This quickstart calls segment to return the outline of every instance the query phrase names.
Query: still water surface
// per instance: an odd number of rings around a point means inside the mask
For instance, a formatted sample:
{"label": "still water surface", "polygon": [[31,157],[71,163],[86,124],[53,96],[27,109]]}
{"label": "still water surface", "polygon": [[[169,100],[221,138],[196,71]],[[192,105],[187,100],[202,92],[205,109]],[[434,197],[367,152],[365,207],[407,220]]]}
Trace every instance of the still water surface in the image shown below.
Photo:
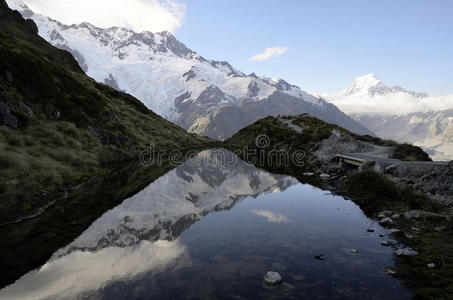
{"label": "still water surface", "polygon": [[[225,160],[221,160],[211,151],[206,151],[158,179],[140,192],[106,213],[70,244],[56,252],[48,262],[39,269],[31,271],[13,284],[0,291],[0,299],[58,299],[62,298],[111,299],[353,299],[408,299],[411,295],[396,279],[385,274],[383,269],[394,264],[393,248],[381,246],[380,241],[389,239],[387,232],[374,221],[367,218],[353,202],[314,187],[300,183],[292,177],[272,174],[245,163],[222,149]],[[263,276],[270,270],[280,272],[284,283],[274,287],[264,285]],[[367,228],[375,228],[375,233],[367,232]],[[352,248],[359,251],[355,254],[351,253]]]}

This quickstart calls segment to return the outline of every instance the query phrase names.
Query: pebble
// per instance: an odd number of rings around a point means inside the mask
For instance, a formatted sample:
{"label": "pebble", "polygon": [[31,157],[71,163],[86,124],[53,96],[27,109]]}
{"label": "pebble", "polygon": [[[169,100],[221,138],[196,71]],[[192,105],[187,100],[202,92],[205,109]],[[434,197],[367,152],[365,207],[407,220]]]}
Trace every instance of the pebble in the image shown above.
{"label": "pebble", "polygon": [[319,177],[322,179],[329,179],[330,177],[330,175],[328,174],[322,173],[324,174],[320,174]]}
{"label": "pebble", "polygon": [[280,284],[282,282],[282,278],[278,272],[270,271],[269,272],[268,271],[264,277],[264,280],[266,284],[272,286]]}

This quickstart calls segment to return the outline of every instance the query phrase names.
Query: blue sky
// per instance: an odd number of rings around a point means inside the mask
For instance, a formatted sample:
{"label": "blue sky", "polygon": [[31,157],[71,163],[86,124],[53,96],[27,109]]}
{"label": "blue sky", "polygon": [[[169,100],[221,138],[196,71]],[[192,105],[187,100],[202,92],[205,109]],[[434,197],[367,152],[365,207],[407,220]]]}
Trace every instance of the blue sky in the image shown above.
{"label": "blue sky", "polygon": [[[453,93],[453,1],[444,0],[418,1],[361,1],[357,0],[341,1],[261,0],[257,1],[233,0],[187,0],[185,15],[182,26],[176,30],[175,35],[190,48],[208,58],[228,61],[237,68],[247,73],[253,72],[270,77],[280,77],[298,85],[309,92],[336,92],[348,86],[355,77],[370,73],[374,73],[388,85],[398,84],[408,89],[427,92],[433,95]],[[263,61],[249,61],[249,58],[261,52],[266,48],[275,46],[288,47],[287,52],[278,57]]]}
{"label": "blue sky", "polygon": [[[371,73],[375,74],[388,85],[400,85],[410,90],[427,92],[433,95],[453,93],[453,0],[303,0],[85,0],[23,0],[35,10],[69,24],[88,21],[100,27],[125,26],[138,31],[148,30],[155,31],[170,30],[190,48],[207,58],[226,61],[246,73],[252,72],[270,77],[281,77],[307,91],[317,93],[336,92],[348,87],[355,77]],[[267,60],[253,61],[248,59],[272,47],[281,47],[281,55]],[[6,0],[12,2],[19,0]]]}

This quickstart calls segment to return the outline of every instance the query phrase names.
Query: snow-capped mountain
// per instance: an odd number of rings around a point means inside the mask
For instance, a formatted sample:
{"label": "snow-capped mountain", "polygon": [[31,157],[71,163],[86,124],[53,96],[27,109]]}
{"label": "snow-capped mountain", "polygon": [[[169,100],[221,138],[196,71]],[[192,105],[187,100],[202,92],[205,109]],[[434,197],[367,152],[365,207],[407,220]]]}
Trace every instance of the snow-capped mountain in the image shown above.
{"label": "snow-capped mountain", "polygon": [[379,96],[384,96],[386,95],[400,93],[412,95],[416,98],[424,98],[429,96],[425,93],[420,93],[409,91],[399,86],[388,87],[380,80],[373,74],[368,74],[363,76],[362,76],[355,79],[351,86],[342,91],[341,94],[345,96],[357,95],[364,96],[372,96],[370,97]]}
{"label": "snow-capped mountain", "polygon": [[308,113],[361,134],[372,134],[371,132],[343,113],[338,108],[322,99],[309,94],[281,79],[259,77],[254,74],[246,75],[225,62],[205,59],[181,43],[169,32],[152,33],[148,32],[137,33],[127,29],[115,27],[104,29],[85,23],[69,26],[39,14],[34,14],[21,0],[8,0],[8,4],[13,8],[19,10],[24,17],[33,19],[37,25],[41,36],[55,46],[71,52],[88,75],[115,88],[131,94],[139,99],[149,108],[171,121],[192,132],[216,138],[227,138],[238,130],[263,117],[270,115]]}
{"label": "snow-capped mountain", "polygon": [[334,104],[382,138],[395,140],[399,142],[409,142],[423,147],[434,159],[443,160],[453,159],[453,95],[447,95],[436,97],[430,96],[426,93],[409,91],[399,86],[388,87],[374,75],[370,74],[355,79],[351,86],[337,94],[326,94],[322,96]]}

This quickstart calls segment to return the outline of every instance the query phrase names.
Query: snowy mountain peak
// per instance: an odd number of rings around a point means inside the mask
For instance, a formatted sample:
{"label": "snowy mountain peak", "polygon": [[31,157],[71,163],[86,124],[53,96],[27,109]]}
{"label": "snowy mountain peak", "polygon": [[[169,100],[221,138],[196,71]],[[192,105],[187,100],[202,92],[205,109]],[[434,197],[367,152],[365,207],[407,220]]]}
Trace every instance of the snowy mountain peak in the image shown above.
{"label": "snowy mountain peak", "polygon": [[359,77],[357,77],[351,85],[346,89],[342,91],[342,94],[347,95],[351,95],[360,93],[363,94],[367,94],[375,90],[379,89],[383,89],[387,88],[384,83],[380,80],[373,74],[369,74]]}
{"label": "snowy mountain peak", "polygon": [[388,87],[379,79],[373,74],[368,74],[363,76],[357,77],[351,85],[346,89],[341,92],[341,95],[346,96],[356,95],[359,96],[372,96],[370,97],[379,96],[384,96],[390,94],[395,94],[399,93],[408,94],[413,96],[417,98],[423,98],[428,97],[428,94],[421,92],[417,92],[409,91],[399,86]]}

